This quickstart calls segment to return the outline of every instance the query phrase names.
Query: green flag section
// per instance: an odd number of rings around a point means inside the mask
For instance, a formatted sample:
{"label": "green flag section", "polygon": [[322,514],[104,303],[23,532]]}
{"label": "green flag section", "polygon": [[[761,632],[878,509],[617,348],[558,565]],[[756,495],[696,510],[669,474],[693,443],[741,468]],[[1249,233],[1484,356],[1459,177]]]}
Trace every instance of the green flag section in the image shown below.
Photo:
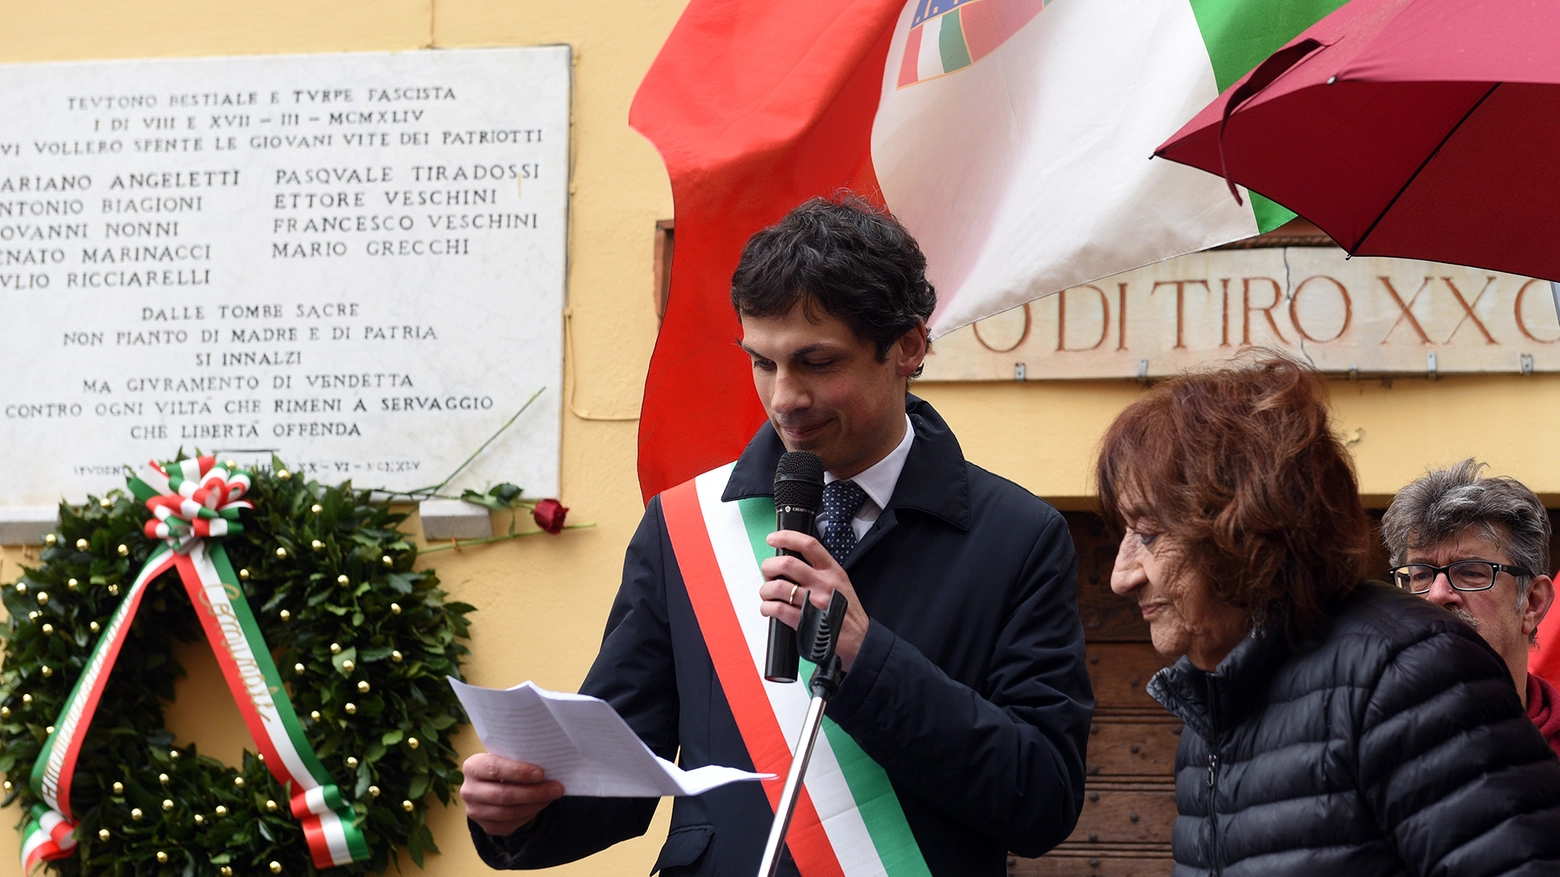
{"label": "green flag section", "polygon": [[[1218,89],[1221,93],[1285,44],[1343,4],[1346,0],[1287,0],[1283,2],[1254,2],[1250,0],[1189,0],[1194,13],[1212,64]],[[1261,232],[1269,231],[1294,218],[1294,213],[1258,193],[1251,192],[1251,204]]]}
{"label": "green flag section", "polygon": [[746,238],[804,200],[850,187],[888,206],[921,242],[940,301],[931,326],[934,336],[1071,286],[1271,229],[1290,215],[1269,201],[1237,206],[1220,178],[1148,156],[1225,87],[1339,3],[1335,0],[841,0],[807,5],[691,0],[635,96],[629,122],[656,145],[666,164],[674,197],[677,238],[668,308],[648,373],[640,425],[640,477],[645,499],[737,456],[765,415],[750,391],[750,365],[729,342],[740,330],[729,304],[729,282]]}

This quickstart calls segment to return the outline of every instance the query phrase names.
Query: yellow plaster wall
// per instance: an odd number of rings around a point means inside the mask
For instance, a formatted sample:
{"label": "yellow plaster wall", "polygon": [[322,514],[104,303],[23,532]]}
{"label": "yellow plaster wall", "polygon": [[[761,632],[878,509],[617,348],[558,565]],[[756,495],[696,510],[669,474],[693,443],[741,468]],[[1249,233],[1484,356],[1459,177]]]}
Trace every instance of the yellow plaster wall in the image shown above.
{"label": "yellow plaster wall", "polygon": [[[623,550],[642,511],[635,476],[635,423],[620,418],[635,415],[656,327],[651,304],[653,223],[671,215],[670,191],[654,148],[626,126],[627,109],[638,83],[682,8],[684,0],[633,0],[547,3],[494,0],[278,0],[214,3],[195,0],[57,0],[47,3],[0,0],[0,62],[569,43],[575,51],[575,160],[568,292],[576,344],[565,382],[575,389],[574,409],[563,423],[563,497],[575,521],[594,521],[597,528],[427,557],[455,598],[477,605],[468,675],[477,684],[508,685],[530,678],[552,688],[573,689],[589,666],[617,579]],[[1560,497],[1560,480],[1548,439],[1556,434],[1560,376],[1463,378],[1332,383],[1339,430],[1353,439],[1364,491],[1377,504],[1428,466],[1475,454],[1551,498]],[[972,459],[1069,508],[1090,506],[1089,470],[1096,440],[1115,413],[1143,391],[1131,382],[1038,382],[1027,384],[922,384],[916,390],[944,411]],[[236,756],[246,737],[209,658],[197,649],[180,653],[191,672],[170,715],[170,726],[210,751]],[[648,836],[554,873],[575,875],[646,874],[665,831],[665,806]],[[431,814],[442,856],[429,859],[428,875],[482,874],[457,807]],[[0,550],[0,582],[15,579],[26,550]],[[0,862],[15,862],[17,836],[0,829]],[[463,753],[477,748],[469,732],[458,741]]]}
{"label": "yellow plaster wall", "polygon": [[[1399,488],[1431,467],[1445,466],[1470,455],[1490,464],[1490,473],[1514,476],[1528,485],[1551,507],[1560,499],[1560,464],[1553,439],[1560,434],[1560,375],[1504,375],[1393,379],[1328,380],[1335,427],[1353,452],[1366,506],[1384,507]],[[927,383],[916,385],[915,392],[932,402],[949,419],[970,459],[1016,481],[1065,509],[1092,509],[1091,465],[1097,442],[1115,414],[1144,391],[1133,381],[1056,382],[955,384]]]}

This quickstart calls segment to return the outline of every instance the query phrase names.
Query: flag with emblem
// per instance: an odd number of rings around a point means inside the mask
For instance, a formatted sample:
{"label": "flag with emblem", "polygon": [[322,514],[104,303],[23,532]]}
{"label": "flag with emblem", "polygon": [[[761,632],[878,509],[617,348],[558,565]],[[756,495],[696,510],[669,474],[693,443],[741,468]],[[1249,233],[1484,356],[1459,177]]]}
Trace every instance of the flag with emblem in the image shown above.
{"label": "flag with emblem", "polygon": [[645,497],[736,457],[764,415],[750,387],[750,366],[731,340],[740,330],[729,304],[729,281],[746,238],[807,198],[849,187],[885,204],[921,242],[940,301],[931,326],[934,336],[1070,286],[1270,230],[1293,215],[1254,194],[1244,205],[1235,203],[1219,178],[1150,157],[1155,147],[1233,82],[1344,0],[836,0],[808,5],[692,0],[643,81],[629,120],[658,147],[669,171],[675,204],[675,248],[668,307],[647,380],[640,430],[640,478]]}
{"label": "flag with emblem", "polygon": [[1038,13],[1051,0],[949,0],[934,2],[917,3],[898,67],[897,87],[903,87],[961,69],[985,57]]}

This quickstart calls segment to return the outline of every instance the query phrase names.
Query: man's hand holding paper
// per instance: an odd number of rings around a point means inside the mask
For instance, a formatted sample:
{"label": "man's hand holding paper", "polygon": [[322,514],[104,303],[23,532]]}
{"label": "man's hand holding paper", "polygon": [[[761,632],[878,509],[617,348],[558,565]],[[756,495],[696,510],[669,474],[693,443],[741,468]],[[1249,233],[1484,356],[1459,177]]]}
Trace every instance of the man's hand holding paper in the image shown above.
{"label": "man's hand holding paper", "polygon": [[543,769],[527,762],[513,760],[489,753],[482,753],[469,758],[462,764],[465,777],[460,793],[469,817],[488,833],[497,836],[507,836],[528,823],[549,804],[564,794],[565,790],[561,783],[546,779]]}
{"label": "man's hand holding paper", "polygon": [[460,793],[471,818],[489,834],[506,835],[526,824],[550,803],[565,794],[599,797],[649,797],[695,795],[731,782],[767,779],[771,776],[711,764],[687,772],[654,754],[606,701],[590,696],[549,691],[527,682],[504,691],[473,686],[449,679],[489,754],[468,759],[464,767],[466,780]]}

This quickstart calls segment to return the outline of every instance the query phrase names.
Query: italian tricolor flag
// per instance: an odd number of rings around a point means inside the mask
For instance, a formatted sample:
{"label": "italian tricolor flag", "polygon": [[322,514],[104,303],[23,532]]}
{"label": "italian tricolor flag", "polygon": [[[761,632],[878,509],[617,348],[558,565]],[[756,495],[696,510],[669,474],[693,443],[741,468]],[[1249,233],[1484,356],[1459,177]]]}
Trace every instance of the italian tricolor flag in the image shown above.
{"label": "italian tricolor flag", "polygon": [[640,434],[640,476],[647,497],[736,456],[762,419],[746,360],[730,340],[741,331],[728,303],[730,277],[746,238],[807,198],[849,187],[883,203],[917,235],[940,297],[931,328],[935,336],[1072,285],[1269,230],[1292,215],[1258,196],[1237,205],[1219,178],[1150,157],[1154,148],[1224,89],[1312,23],[1341,5],[1341,0],[851,0],[803,4],[692,0],[642,83],[629,122],[657,145],[668,167],[677,210],[671,298],[647,382]]}

